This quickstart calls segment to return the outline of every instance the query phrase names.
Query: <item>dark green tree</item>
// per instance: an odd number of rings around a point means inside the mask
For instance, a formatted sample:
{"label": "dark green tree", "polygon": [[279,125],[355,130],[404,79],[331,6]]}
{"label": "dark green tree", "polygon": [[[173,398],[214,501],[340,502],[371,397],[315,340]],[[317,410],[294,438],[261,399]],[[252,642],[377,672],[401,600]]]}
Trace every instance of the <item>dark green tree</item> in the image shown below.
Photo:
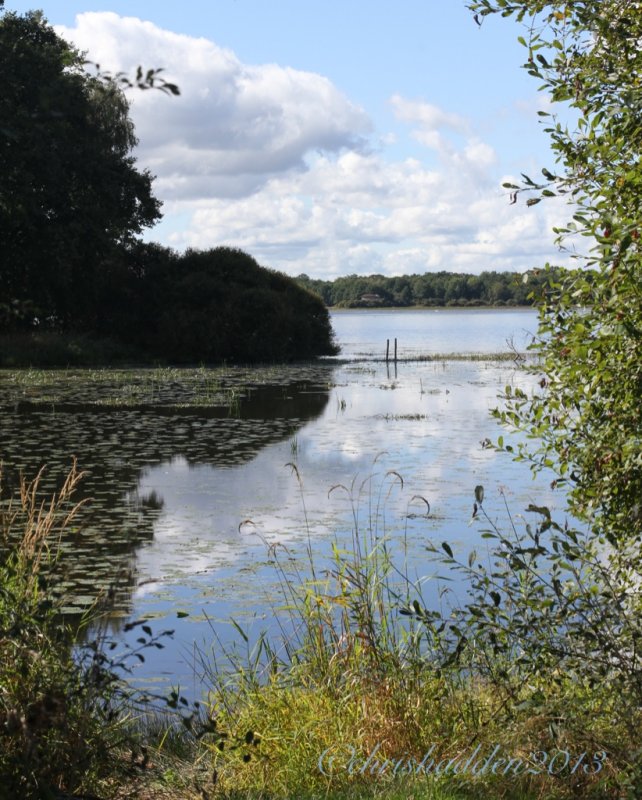
{"label": "dark green tree", "polygon": [[118,276],[104,291],[107,312],[105,322],[109,319],[114,333],[143,352],[176,363],[253,362],[279,362],[337,354],[328,311],[320,297],[302,287],[286,275],[260,266],[251,255],[236,249],[220,247],[205,251],[188,250],[180,256],[158,245],[138,244],[127,249],[126,262],[112,265],[111,275]]}
{"label": "dark green tree", "polygon": [[0,17],[0,73],[2,80],[0,99],[0,325],[3,329],[49,327],[61,330],[91,329],[100,301],[97,278],[115,248],[126,243],[160,218],[160,205],[151,192],[151,174],[137,169],[131,153],[136,141],[125,97],[114,82],[89,77],[83,68],[84,58],[56,33],[38,11],[21,16],[9,12]]}

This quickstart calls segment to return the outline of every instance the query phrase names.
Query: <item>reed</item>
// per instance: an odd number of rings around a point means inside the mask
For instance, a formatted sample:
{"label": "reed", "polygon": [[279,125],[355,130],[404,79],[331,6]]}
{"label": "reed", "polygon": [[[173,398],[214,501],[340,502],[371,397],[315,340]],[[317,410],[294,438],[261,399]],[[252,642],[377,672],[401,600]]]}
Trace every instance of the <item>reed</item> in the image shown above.
{"label": "reed", "polygon": [[[201,652],[200,664],[211,685],[209,706],[211,716],[240,743],[230,749],[219,741],[211,747],[219,788],[224,797],[273,798],[336,796],[341,797],[427,797],[446,800],[459,796],[443,779],[394,774],[380,766],[387,760],[404,758],[419,763],[433,742],[460,751],[465,745],[462,733],[486,719],[494,701],[480,686],[474,695],[465,694],[465,681],[442,675],[432,662],[420,627],[399,615],[399,608],[421,600],[421,586],[410,581],[406,540],[394,544],[387,531],[385,507],[392,492],[403,490],[403,477],[394,470],[378,470],[358,484],[333,486],[328,494],[343,494],[351,506],[353,525],[347,543],[335,538],[330,559],[319,564],[308,541],[306,569],[299,566],[285,547],[271,547],[281,599],[274,615],[281,635],[275,640],[261,634],[255,642],[237,625],[245,650],[225,653],[220,641],[215,642],[216,660]],[[324,775],[318,764],[324,753],[334,753],[336,769]],[[377,769],[357,768],[375,750]],[[303,495],[303,483],[294,464],[291,469]],[[410,503],[422,502],[429,509],[428,500],[414,496]]]}
{"label": "reed", "polygon": [[105,654],[100,640],[88,642],[84,648],[75,646],[78,627],[95,622],[95,607],[73,626],[60,615],[64,599],[56,569],[58,548],[62,537],[72,533],[84,501],[76,502],[74,496],[83,475],[74,462],[60,489],[52,496],[44,496],[41,487],[44,469],[31,481],[22,476],[14,491],[10,491],[0,470],[0,797],[25,800],[64,796],[102,789],[117,776],[122,776],[127,762],[122,755],[133,742],[127,731],[127,711],[122,704],[128,697],[113,670],[114,664]]}
{"label": "reed", "polygon": [[[210,683],[208,713],[224,736],[209,744],[219,797],[270,800],[332,798],[512,798],[516,800],[635,797],[635,782],[627,796],[626,753],[639,742],[627,720],[613,720],[623,706],[609,687],[590,686],[576,674],[562,674],[553,664],[543,665],[541,673],[520,670],[519,649],[492,653],[493,636],[520,636],[518,607],[513,610],[515,625],[503,634],[489,628],[489,640],[477,635],[480,614],[491,614],[496,602],[481,578],[463,605],[453,605],[444,592],[441,609],[430,608],[422,594],[422,582],[412,580],[406,533],[391,537],[385,513],[392,492],[404,492],[403,478],[397,471],[382,469],[377,458],[371,475],[361,482],[331,487],[329,495],[344,495],[352,510],[352,528],[344,542],[337,535],[328,559],[314,555],[308,539],[306,567],[284,546],[270,545],[281,601],[273,611],[279,635],[264,633],[253,639],[235,622],[244,648],[228,651],[216,637],[212,654],[201,653],[200,664]],[[450,545],[426,542],[433,554],[440,550],[444,578],[455,562]],[[513,563],[499,547],[488,555],[495,578]],[[502,547],[515,535],[515,546],[523,546],[523,536],[509,517]],[[428,515],[431,509],[425,497],[413,496],[407,505]],[[435,760],[429,770],[416,769],[431,752]],[[304,498],[303,482],[294,464],[291,470]],[[485,518],[482,505],[479,515],[499,535],[498,523]],[[474,491],[478,507],[484,498],[480,485]],[[477,569],[477,555],[462,563]]]}

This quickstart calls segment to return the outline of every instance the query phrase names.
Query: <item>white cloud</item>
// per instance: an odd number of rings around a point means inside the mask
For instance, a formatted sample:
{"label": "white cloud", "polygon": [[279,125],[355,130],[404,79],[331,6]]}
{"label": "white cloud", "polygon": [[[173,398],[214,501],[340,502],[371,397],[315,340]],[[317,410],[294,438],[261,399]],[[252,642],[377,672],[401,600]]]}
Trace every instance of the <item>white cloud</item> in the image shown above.
{"label": "white cloud", "polygon": [[181,87],[180,98],[161,97],[157,92],[138,93],[132,101],[132,115],[140,142],[139,157],[157,176],[156,190],[165,200],[244,196],[261,188],[272,175],[305,168],[305,155],[311,151],[338,152],[347,147],[357,149],[372,126],[365,112],[346,98],[326,77],[272,64],[258,66],[243,64],[234,54],[205,39],[175,34],[135,18],[105,12],[79,14],[74,29],[59,28],[60,33],[90,54],[90,58],[113,71],[132,71],[141,62],[145,67],[162,65],[167,75]]}
{"label": "white cloud", "polygon": [[397,94],[392,97],[390,102],[397,117],[405,122],[418,123],[424,131],[438,131],[445,128],[464,134],[469,132],[469,122],[459,114],[448,112],[424,101],[411,101]]}
{"label": "white cloud", "polygon": [[541,264],[553,255],[551,225],[567,216],[557,205],[547,203],[528,209],[521,202],[511,206],[501,184],[507,172],[492,144],[481,137],[473,120],[425,101],[410,100],[397,93],[389,101],[399,127],[394,131],[372,131],[369,116],[323,76],[273,64],[249,65],[209,40],[174,34],[147,22],[110,13],[79,14],[75,28],[58,30],[107,69],[132,71],[139,64],[165,67],[167,77],[181,86],[181,97],[166,97],[157,92],[132,92],[132,114],[141,143],[137,154],[141,163],[158,176],[154,191],[165,203],[166,220],[150,236],[180,249],[188,246],[204,248],[224,244],[245,248],[262,263],[289,272],[329,278],[352,272],[395,274],[443,269],[476,272],[486,269],[525,269]]}
{"label": "white cloud", "polygon": [[484,269],[526,269],[544,261],[550,254],[550,238],[544,227],[544,217],[523,205],[511,206],[506,193],[486,175],[479,179],[478,168],[457,152],[450,168],[437,173],[412,160],[387,164],[381,156],[347,153],[337,158],[319,157],[305,173],[272,179],[259,193],[236,201],[216,200],[195,210],[189,229],[174,237],[174,245],[205,247],[223,243],[246,248],[261,261],[290,273],[333,276],[355,272],[393,274],[443,269],[478,272]]}

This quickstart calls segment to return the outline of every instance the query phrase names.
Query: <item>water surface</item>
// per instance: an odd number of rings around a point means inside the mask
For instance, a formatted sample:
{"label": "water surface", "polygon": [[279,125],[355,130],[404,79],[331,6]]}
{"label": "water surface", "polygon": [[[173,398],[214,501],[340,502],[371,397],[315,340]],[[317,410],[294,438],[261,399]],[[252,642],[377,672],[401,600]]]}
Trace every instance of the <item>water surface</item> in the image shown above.
{"label": "water surface", "polygon": [[[349,542],[355,527],[389,537],[391,551],[408,558],[413,578],[424,578],[425,597],[437,602],[438,587],[426,549],[427,543],[449,541],[458,553],[485,547],[477,523],[470,525],[475,485],[485,486],[487,513],[505,525],[507,510],[517,515],[530,503],[556,505],[545,475],[533,483],[529,468],[484,445],[501,433],[489,412],[505,385],[530,386],[518,362],[478,357],[509,350],[507,341],[524,345],[537,320],[533,311],[341,311],[331,316],[344,353],[335,363],[251,369],[46,372],[35,374],[0,372],[0,439],[7,475],[14,480],[19,469],[31,475],[45,462],[50,486],[57,482],[75,455],[86,474],[82,493],[93,500],[81,526],[63,545],[69,610],[82,607],[97,585],[117,585],[109,610],[115,630],[132,617],[152,619],[154,629],[177,628],[173,642],[140,668],[141,681],[159,677],[201,691],[191,665],[195,644],[207,652],[216,636],[231,640],[230,616],[257,630],[272,623],[279,596],[274,563],[275,553],[305,576],[310,546],[321,566],[335,542]],[[399,356],[475,353],[478,359],[381,363],[386,338],[398,338]],[[137,631],[122,638],[134,641]]]}
{"label": "water surface", "polygon": [[390,340],[390,353],[392,356],[396,337],[399,358],[403,359],[440,354],[486,354],[525,350],[537,329],[537,311],[530,309],[474,309],[437,308],[433,309],[404,309],[338,310],[332,312],[332,324],[342,348],[342,358],[385,358],[386,340]]}

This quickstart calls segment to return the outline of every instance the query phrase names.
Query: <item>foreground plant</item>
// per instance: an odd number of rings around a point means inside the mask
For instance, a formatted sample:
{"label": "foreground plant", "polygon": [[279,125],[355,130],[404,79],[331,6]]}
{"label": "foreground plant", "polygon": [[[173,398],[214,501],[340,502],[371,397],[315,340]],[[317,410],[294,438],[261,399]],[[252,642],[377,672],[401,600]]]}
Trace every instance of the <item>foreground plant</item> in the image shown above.
{"label": "foreground plant", "polygon": [[[638,547],[606,548],[589,532],[556,523],[547,507],[530,506],[527,510],[536,521],[514,520],[509,513],[502,527],[484,512],[482,486],[476,488],[474,516],[484,523],[481,535],[490,546],[485,554],[472,549],[464,559],[446,542],[429,546],[436,559],[449,570],[459,573],[468,589],[466,602],[446,604],[440,611],[411,603],[401,612],[423,625],[428,648],[440,653],[441,668],[476,676],[496,697],[497,721],[510,730],[514,746],[535,748],[531,752],[557,753],[552,774],[566,780],[571,791],[603,797],[639,797],[642,781],[638,760],[642,698],[641,665],[642,626],[640,622],[642,563]],[[546,772],[551,764],[539,764]]]}
{"label": "foreground plant", "polygon": [[[639,556],[625,573],[619,552],[607,560],[578,532],[557,524],[545,508],[530,509],[540,517],[536,525],[507,518],[505,530],[485,516],[482,487],[476,487],[476,517],[484,520],[491,554],[459,560],[448,543],[429,545],[447,571],[461,572],[470,591],[463,604],[452,602],[445,588],[439,608],[423,599],[421,582],[410,581],[403,538],[394,540],[386,532],[384,506],[390,491],[403,488],[402,476],[390,470],[351,487],[334,487],[348,494],[355,515],[351,542],[336,542],[330,562],[312,558],[305,572],[273,549],[284,605],[275,612],[284,638],[281,643],[262,635],[254,642],[241,630],[247,658],[232,658],[233,671],[212,668],[211,716],[221,728],[236,733],[236,742],[224,738],[211,745],[218,786],[223,796],[284,798],[407,792],[438,798],[499,796],[563,798],[636,796],[640,789],[635,754],[639,746],[639,653],[642,633],[637,614],[639,594],[634,591],[640,572]],[[414,496],[411,505],[429,515],[428,501]],[[358,505],[367,503],[368,515],[359,514]]]}
{"label": "foreground plant", "polygon": [[[552,100],[551,111],[540,111],[557,163],[554,169],[542,168],[542,178],[526,178],[521,184],[507,184],[515,202],[526,192],[528,206],[557,195],[573,204],[572,220],[555,228],[558,243],[575,252],[581,268],[568,272],[548,270],[548,285],[538,296],[540,327],[535,350],[540,360],[540,389],[534,397],[507,392],[506,405],[500,416],[508,425],[526,431],[532,440],[519,448],[522,457],[531,459],[536,468],[551,467],[558,472],[558,484],[566,487],[572,512],[614,543],[642,537],[642,461],[639,454],[642,431],[642,189],[642,48],[642,4],[637,0],[604,0],[600,2],[541,0],[475,0],[468,3],[480,24],[490,15],[512,16],[524,25],[521,42],[529,53],[525,68]],[[570,107],[573,125],[562,121]],[[555,114],[561,106],[562,120]]]}
{"label": "foreground plant", "polygon": [[73,502],[73,494],[82,476],[74,465],[60,491],[47,501],[41,499],[39,489],[42,473],[32,481],[21,480],[17,496],[0,498],[0,737],[0,770],[3,791],[7,797],[44,797],[58,788],[74,790],[81,786],[92,785],[106,767],[105,748],[113,733],[106,719],[94,713],[101,692],[76,665],[72,656],[73,632],[56,616],[54,595],[48,576],[56,546],[63,533],[72,526],[82,504]]}
{"label": "foreground plant", "polygon": [[[95,608],[74,624],[65,621],[60,611],[65,601],[56,559],[61,538],[73,533],[83,502],[77,503],[73,497],[83,476],[74,463],[59,492],[43,498],[41,488],[43,470],[31,482],[22,477],[15,492],[7,494],[0,469],[0,798],[47,798],[80,791],[103,789],[117,777],[125,778],[128,768],[139,763],[140,746],[127,721],[136,707],[133,694],[122,681],[128,656],[137,656],[147,646],[161,646],[150,630],[136,651],[113,657],[106,654],[107,641],[99,637],[78,645],[79,628],[97,620]],[[142,625],[139,620],[129,626]]]}

